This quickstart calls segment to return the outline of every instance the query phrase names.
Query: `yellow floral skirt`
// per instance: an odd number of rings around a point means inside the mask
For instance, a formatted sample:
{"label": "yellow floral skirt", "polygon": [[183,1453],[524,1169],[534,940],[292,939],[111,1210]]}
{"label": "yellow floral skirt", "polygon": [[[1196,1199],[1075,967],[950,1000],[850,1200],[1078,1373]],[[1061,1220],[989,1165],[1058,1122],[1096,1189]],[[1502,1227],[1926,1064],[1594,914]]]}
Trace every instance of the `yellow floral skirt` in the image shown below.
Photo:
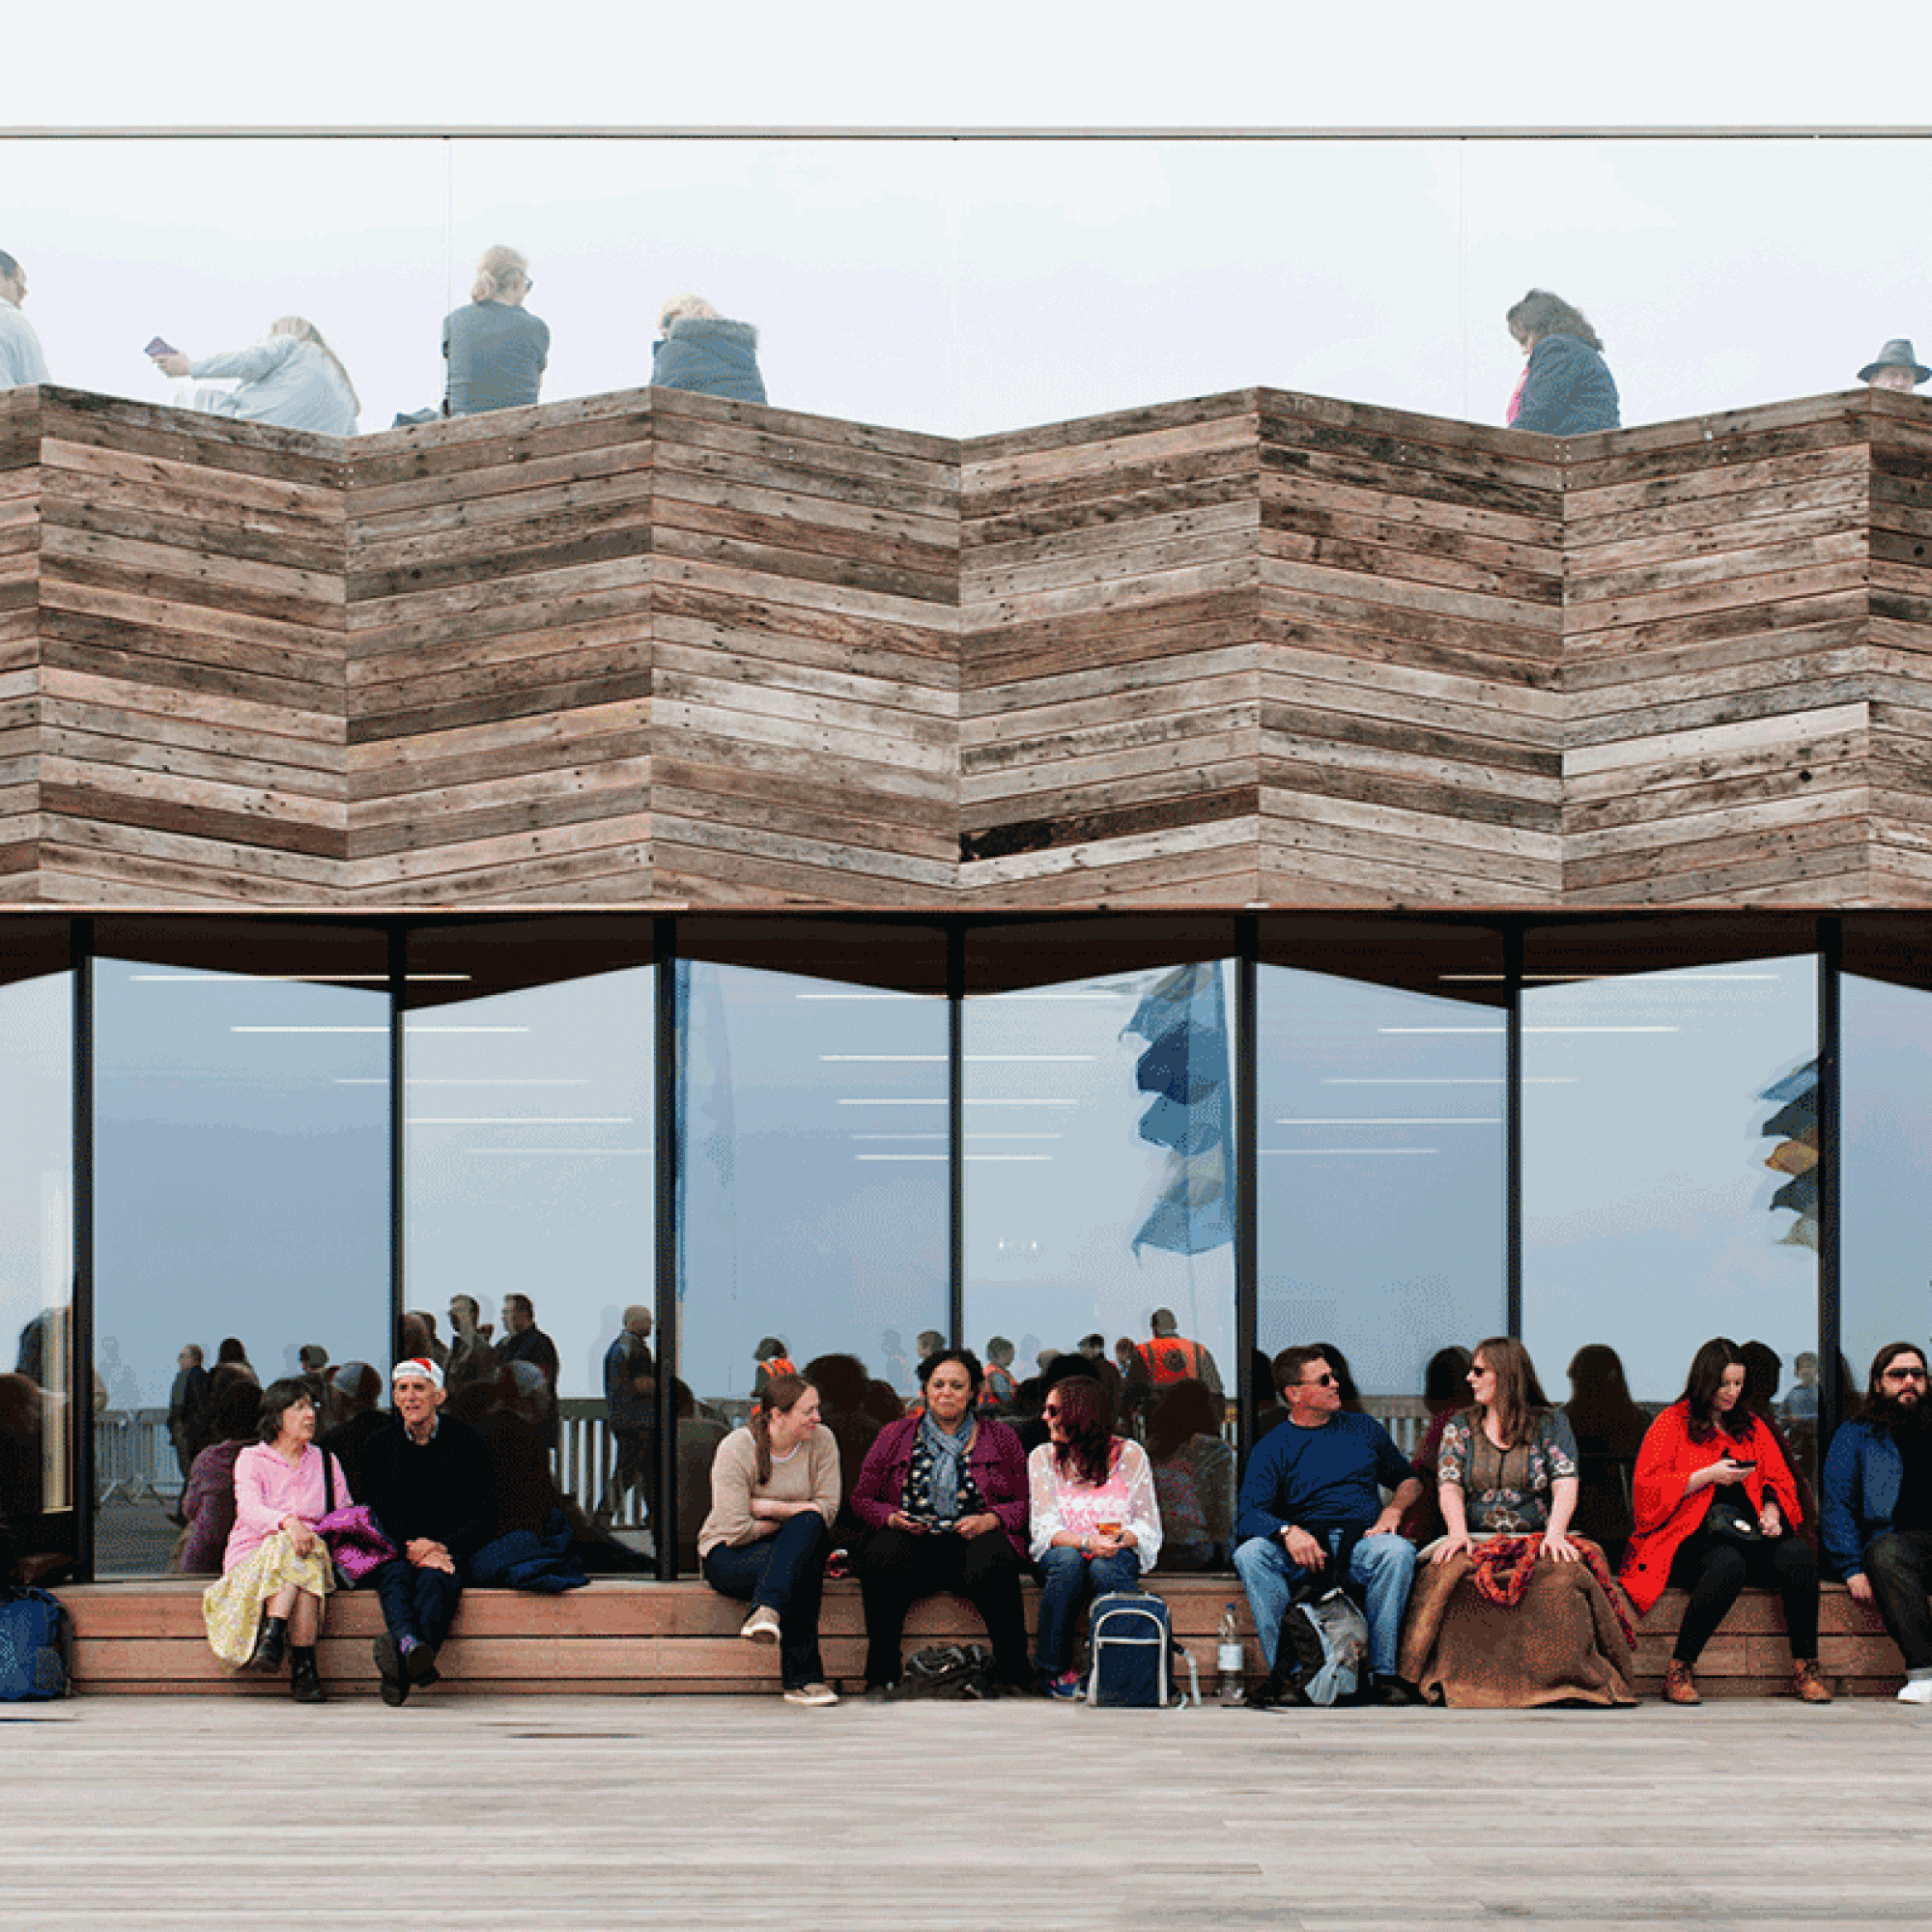
{"label": "yellow floral skirt", "polygon": [[203,1601],[205,1626],[213,1652],[224,1662],[237,1669],[247,1663],[255,1648],[263,1624],[265,1605],[279,1591],[292,1585],[325,1599],[334,1585],[331,1562],[326,1544],[318,1536],[308,1556],[298,1555],[288,1532],[279,1529],[251,1554],[205,1591]]}

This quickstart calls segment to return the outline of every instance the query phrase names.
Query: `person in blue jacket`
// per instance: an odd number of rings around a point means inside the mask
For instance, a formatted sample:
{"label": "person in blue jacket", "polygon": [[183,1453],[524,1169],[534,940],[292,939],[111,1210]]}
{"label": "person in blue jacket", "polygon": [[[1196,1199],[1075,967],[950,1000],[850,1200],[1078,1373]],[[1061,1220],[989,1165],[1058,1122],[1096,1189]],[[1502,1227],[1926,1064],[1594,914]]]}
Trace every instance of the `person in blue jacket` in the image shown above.
{"label": "person in blue jacket", "polygon": [[1856,1602],[1876,1605],[1907,1666],[1907,1681],[1897,1695],[1901,1702],[1932,1706],[1932,1615],[1926,1596],[1932,1584],[1932,1406],[1928,1406],[1926,1353],[1915,1344],[1894,1341],[1879,1350],[1872,1364],[1865,1402],[1833,1438],[1824,1472],[1820,1524],[1825,1548]]}
{"label": "person in blue jacket", "polygon": [[1528,358],[1524,378],[1513,400],[1507,421],[1516,428],[1548,435],[1567,436],[1620,427],[1618,390],[1602,354],[1602,342],[1582,313],[1548,291],[1533,289],[1506,313],[1510,332]]}
{"label": "person in blue jacket", "polygon": [[1275,1356],[1271,1371],[1290,1413],[1253,1450],[1240,1489],[1234,1565],[1243,1584],[1265,1660],[1273,1669],[1281,1625],[1296,1585],[1328,1568],[1345,1575],[1363,1589],[1375,1683],[1370,1699],[1390,1704],[1419,1703],[1419,1693],[1396,1675],[1398,1645],[1416,1558],[1415,1546],[1397,1532],[1403,1515],[1422,1497],[1422,1485],[1381,1424],[1364,1414],[1342,1411],[1340,1384],[1329,1361],[1317,1347],[1292,1347]]}
{"label": "person in blue jacket", "polygon": [[729,399],[764,403],[767,395],[756,362],[757,330],[750,325],[722,318],[711,304],[696,296],[685,295],[667,301],[659,315],[660,339],[653,349],[652,386],[705,393]]}

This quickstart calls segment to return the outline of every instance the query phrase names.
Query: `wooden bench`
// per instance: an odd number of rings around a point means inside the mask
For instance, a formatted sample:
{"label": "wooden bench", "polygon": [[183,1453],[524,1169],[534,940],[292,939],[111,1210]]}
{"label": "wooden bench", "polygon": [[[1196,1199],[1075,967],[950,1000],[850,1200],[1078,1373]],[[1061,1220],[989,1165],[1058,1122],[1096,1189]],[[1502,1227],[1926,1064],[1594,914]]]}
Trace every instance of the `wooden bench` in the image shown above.
{"label": "wooden bench", "polygon": [[[560,1692],[580,1694],[750,1693],[778,1688],[777,1655],[735,1635],[746,1611],[695,1579],[671,1583],[600,1577],[588,1587],[553,1598],[495,1590],[469,1591],[443,1657],[446,1682],[436,1692]],[[67,1587],[59,1593],[75,1617],[75,1687],[86,1693],[287,1694],[284,1683],[227,1672],[206,1645],[200,1611],[202,1581],[170,1577]],[[1704,1695],[1719,1698],[1788,1694],[1790,1658],[1777,1601],[1767,1592],[1747,1590],[1703,1654],[1696,1678]],[[1841,1585],[1826,1585],[1821,1617],[1821,1668],[1843,1694],[1887,1695],[1902,1682],[1902,1662],[1874,1612],[1854,1604]],[[1225,1605],[1234,1603],[1252,1680],[1263,1668],[1244,1596],[1233,1576],[1155,1577],[1208,1696],[1214,1686],[1214,1635]],[[375,1693],[370,1640],[383,1627],[374,1594],[361,1591],[333,1599],[320,1657],[323,1676],[334,1691]],[[861,1688],[865,1644],[859,1590],[849,1579],[828,1585],[820,1631],[828,1673],[840,1690]],[[1633,1680],[1640,1696],[1657,1696],[1686,1598],[1671,1590],[1641,1626]],[[906,1646],[984,1636],[969,1605],[944,1596],[918,1605],[908,1623]],[[1038,1595],[1030,1584],[1025,1590],[1030,1627]]]}

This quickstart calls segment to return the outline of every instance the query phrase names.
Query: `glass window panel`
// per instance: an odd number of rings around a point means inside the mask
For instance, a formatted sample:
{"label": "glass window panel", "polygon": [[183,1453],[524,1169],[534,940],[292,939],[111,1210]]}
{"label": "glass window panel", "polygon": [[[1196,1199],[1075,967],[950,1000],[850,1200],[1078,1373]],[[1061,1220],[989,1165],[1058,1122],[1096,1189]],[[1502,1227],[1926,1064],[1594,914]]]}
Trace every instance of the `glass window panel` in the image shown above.
{"label": "glass window panel", "polygon": [[[1236,1096],[1232,965],[1211,958],[969,997],[964,1021],[966,1339],[985,1360],[1013,1350],[1016,1378],[1096,1336],[1106,1380],[1127,1411],[1122,1428],[1152,1435],[1169,1513],[1196,1529],[1162,1558],[1169,1569],[1220,1561],[1232,1535],[1228,1418],[1236,1382],[1234,1267]],[[1133,1348],[1153,1342],[1156,1310],[1170,1345],[1134,1366]],[[1037,1413],[1033,1393],[1021,1386],[1020,1414]]]}
{"label": "glass window panel", "polygon": [[[423,140],[17,140],[5,149],[14,183],[7,247],[27,270],[31,294],[25,311],[40,335],[53,383],[169,406],[198,386],[226,391],[229,383],[177,383],[142,353],[153,335],[196,358],[242,350],[266,339],[272,322],[292,314],[307,318],[336,353],[360,397],[362,430],[387,429],[394,414],[440,401],[440,325],[449,287],[444,245],[446,143]],[[165,219],[152,218],[157,194],[168,202]]]}
{"label": "glass window panel", "polygon": [[71,1385],[72,1173],[72,980],[65,967],[66,930],[12,920],[0,931],[0,1086],[8,1100],[0,1112],[0,1315],[9,1352],[0,1378],[0,1581],[20,1557],[32,1573],[50,1574],[75,1554],[72,1433],[76,1412]]}
{"label": "glass window panel", "polygon": [[[682,1143],[678,1371],[698,1404],[697,1425],[740,1422],[749,1411],[771,1341],[802,1371],[819,1355],[850,1355],[864,1367],[820,1391],[826,1419],[842,1445],[848,1486],[872,1433],[859,1409],[867,1378],[887,1383],[897,1399],[911,1391],[917,1336],[949,1327],[949,1200],[948,1016],[943,997],[741,965],[682,961],[679,1008],[684,1035],[679,1098]],[[695,1429],[690,1480],[680,1482],[680,1538],[689,1551],[708,1498],[708,1442]]]}
{"label": "glass window panel", "polygon": [[[1810,955],[1750,956],[1747,925],[1683,923],[1677,926],[1579,928],[1561,941],[1531,936],[1524,1001],[1523,1205],[1524,1338],[1550,1383],[1586,1343],[1614,1347],[1636,1400],[1658,1406],[1678,1397],[1694,1349],[1716,1334],[1768,1343],[1788,1370],[1799,1350],[1815,1348],[1817,1317],[1816,1216],[1806,1122],[1816,1078],[1817,963]],[[1620,971],[1624,961],[1668,959],[1676,938],[1684,964],[1648,971]],[[1766,927],[1787,947],[1809,923]],[[1728,939],[1740,949],[1731,958],[1709,958]]]}
{"label": "glass window panel", "polygon": [[[1925,1348],[1932,1322],[1932,1267],[1923,1238],[1919,1206],[1932,1164],[1932,967],[1926,949],[1932,923],[1921,919],[1847,922],[1841,1013],[1840,1330],[1848,1402],[1862,1396],[1872,1359],[1885,1343],[1903,1340]],[[1816,1396],[1808,1390],[1797,1398],[1800,1409],[1812,1407]]]}
{"label": "glass window panel", "polygon": [[[1492,933],[1430,932],[1393,923],[1354,935],[1307,933],[1298,949],[1324,970],[1264,965],[1259,978],[1259,1342],[1264,1358],[1291,1345],[1323,1341],[1340,1349],[1368,1407],[1411,1450],[1426,1425],[1425,1373],[1431,1357],[1444,1347],[1469,1348],[1506,1323],[1506,1043],[1499,940]],[[1273,1383],[1257,1370],[1257,1403],[1267,1403]],[[1281,934],[1267,950],[1292,951]]]}
{"label": "glass window panel", "polygon": [[162,1570],[177,1534],[166,1514],[181,1496],[183,1475],[166,1425],[183,1345],[200,1344],[212,1371],[222,1340],[239,1340],[260,1383],[299,1372],[298,1349],[317,1344],[332,1362],[386,1360],[389,1297],[389,1167],[386,964],[381,936],[235,923],[200,923],[186,938],[157,923],[153,952],[142,956],[139,931],[104,925],[95,982],[95,1275],[97,1570],[108,1576]]}
{"label": "glass window panel", "polygon": [[[616,1543],[639,1559],[651,1552],[649,1445],[640,1435],[617,1484],[618,1442],[606,1398],[605,1360],[633,1307],[649,1311],[655,1298],[655,1001],[649,921],[551,920],[412,935],[405,1070],[406,1307],[434,1321],[439,1344],[448,1349],[452,1411],[485,1427],[500,1456],[526,1458],[527,1482],[506,1469],[501,1489],[546,1492],[544,1471],[587,1513],[609,1506]],[[625,1557],[605,1550],[591,1560],[627,1568]]]}

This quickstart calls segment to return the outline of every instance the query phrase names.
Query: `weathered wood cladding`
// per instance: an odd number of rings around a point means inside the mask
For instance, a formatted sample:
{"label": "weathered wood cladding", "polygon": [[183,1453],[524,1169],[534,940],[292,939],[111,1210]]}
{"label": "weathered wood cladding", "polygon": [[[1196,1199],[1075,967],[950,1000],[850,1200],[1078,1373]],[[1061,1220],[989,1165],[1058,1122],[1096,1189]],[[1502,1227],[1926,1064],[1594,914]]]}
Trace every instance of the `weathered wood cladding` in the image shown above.
{"label": "weathered wood cladding", "polygon": [[1280,391],[1253,389],[960,442],[698,397],[640,390],[337,441],[48,388],[0,393],[0,900],[13,903],[822,905],[1904,903],[1932,901],[1932,419],[1920,399],[1861,391],[1562,442]]}

